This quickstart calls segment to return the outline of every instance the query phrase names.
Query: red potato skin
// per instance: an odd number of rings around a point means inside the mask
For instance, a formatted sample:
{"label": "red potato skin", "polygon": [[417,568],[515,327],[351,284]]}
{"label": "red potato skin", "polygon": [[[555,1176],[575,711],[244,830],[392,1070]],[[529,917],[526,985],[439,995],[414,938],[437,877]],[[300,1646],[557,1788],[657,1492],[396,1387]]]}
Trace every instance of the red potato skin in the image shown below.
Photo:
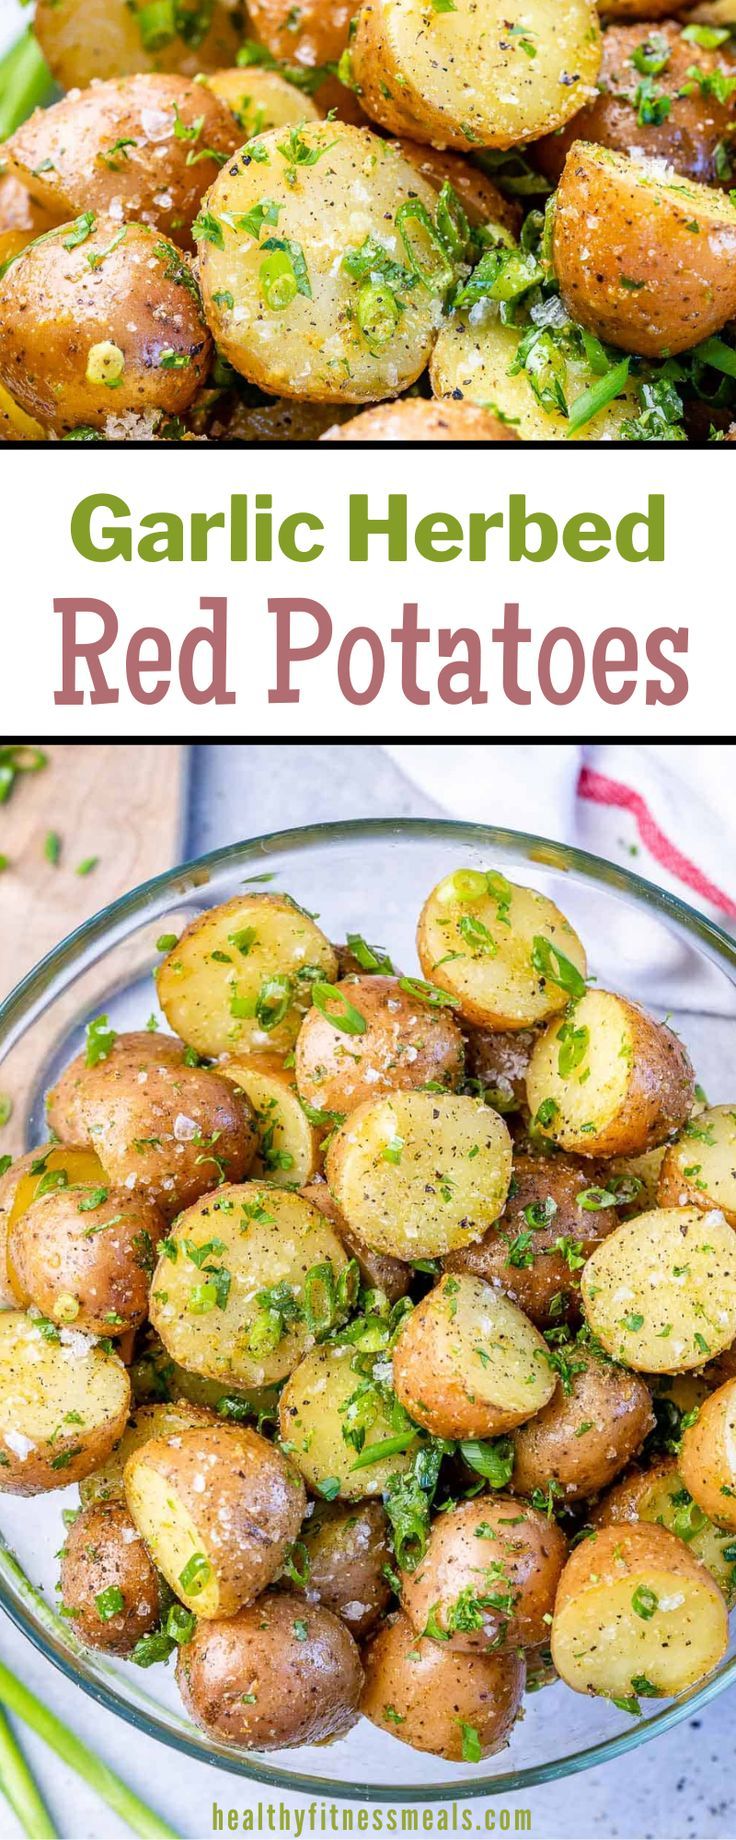
{"label": "red potato skin", "polygon": [[496,1648],[536,1647],[548,1639],[548,1619],[552,1612],[556,1590],[567,1555],[567,1540],[557,1524],[529,1505],[522,1508],[513,1496],[481,1495],[436,1518],[431,1532],[427,1552],[415,1571],[402,1577],[402,1605],[418,1635],[423,1633],[433,1609],[439,1627],[447,1630],[447,1610],[468,1587],[478,1598],[510,1595],[515,1602],[509,1615],[505,1607],[482,1606],[482,1627],[448,1632],[447,1650],[480,1654]]}
{"label": "red potato skin", "polygon": [[680,1450],[679,1467],[684,1484],[697,1503],[718,1527],[736,1531],[736,1378],[725,1382],[701,1404],[696,1420],[684,1433]]}
{"label": "red potato skin", "polygon": [[[720,103],[713,94],[702,95],[696,81],[687,75],[694,66],[707,78],[719,70],[725,77],[736,75],[736,63],[727,45],[711,52],[684,40],[680,24],[665,18],[655,27],[657,39],[662,39],[669,50],[669,62],[656,78],[657,95],[668,98],[671,111],[660,125],[642,124],[638,119],[637,93],[643,75],[630,60],[653,33],[650,24],[610,25],[603,35],[603,60],[597,84],[600,95],[583,109],[558,133],[542,138],[533,147],[533,162],[553,184],[558,181],[574,141],[595,142],[623,153],[665,159],[680,173],[700,183],[727,188],[732,181],[718,174],[715,149],[723,142],[728,149],[736,133],[733,98]],[[651,21],[654,15],[649,6],[644,18]],[[693,92],[683,96],[683,88]]]}
{"label": "red potato skin", "polygon": [[[40,205],[60,224],[87,210],[129,221],[142,222],[173,237],[175,242],[192,248],[189,232],[205,192],[217,175],[220,161],[214,157],[187,166],[188,141],[175,133],[177,119],[193,132],[201,117],[205,117],[195,145],[225,158],[239,147],[240,132],[229,109],[208,89],[181,76],[138,72],[131,76],[92,83],[87,89],[72,91],[49,109],[35,111],[6,143],[5,153],[11,167],[24,182],[32,173],[35,194]],[[133,141],[121,163],[108,152],[120,137]],[[47,159],[53,164],[41,172],[37,170]]]}
{"label": "red potato skin", "polygon": [[[642,177],[642,168],[632,162],[630,172],[612,171],[596,155],[599,150],[582,141],[575,142],[566,160],[557,194],[553,238],[553,262],[563,301],[572,318],[618,348],[654,359],[676,354],[718,332],[736,312],[736,207],[717,223],[700,210],[693,188],[684,193]],[[687,230],[692,220],[700,224],[697,236]],[[653,196],[659,205],[653,228]]]}
{"label": "red potato skin", "polygon": [[346,423],[329,429],[320,437],[323,442],[428,442],[433,441],[469,443],[480,442],[488,443],[516,441],[518,437],[513,429],[489,411],[479,406],[449,402],[427,401],[417,398],[406,398],[396,403],[384,403],[363,412]]}
{"label": "red potato skin", "polygon": [[[563,1500],[587,1499],[606,1487],[635,1456],[655,1422],[650,1393],[641,1376],[591,1358],[583,1370],[572,1375],[567,1394],[560,1382],[548,1406],[514,1433],[514,1469],[510,1486],[514,1493],[527,1495],[537,1488],[545,1490],[550,1482],[556,1484]],[[589,1426],[584,1435],[577,1435],[583,1425]]]}
{"label": "red potato skin", "polygon": [[[82,1510],[68,1531],[62,1555],[60,1575],[62,1604],[73,1613],[73,1630],[81,1641],[92,1647],[122,1656],[129,1655],[139,1638],[155,1629],[159,1621],[162,1605],[161,1580],[125,1508],[119,1503],[93,1505]],[[96,1597],[109,1589],[119,1589],[123,1598],[123,1609],[105,1620],[97,1608]]]}
{"label": "red potato skin", "polygon": [[432,1079],[453,1090],[459,1084],[464,1064],[462,1035],[453,1017],[443,1008],[432,1014],[428,1005],[408,995],[396,978],[364,974],[345,978],[335,986],[344,1002],[353,1006],[365,1024],[364,1033],[350,1036],[328,1019],[316,1005],[307,1011],[295,1047],[295,1072],[300,1095],[309,1105],[324,1110],[350,1111],[363,1101],[375,1100],[392,1091],[418,1089]]}
{"label": "red potato skin", "polygon": [[410,1747],[455,1762],[463,1761],[463,1724],[470,1725],[477,1734],[483,1758],[495,1754],[506,1746],[521,1705],[526,1672],[523,1656],[518,1652],[471,1655],[448,1652],[445,1645],[416,1634],[404,1612],[385,1623],[364,1652],[366,1677],[360,1710],[371,1722]]}
{"label": "red potato skin", "polygon": [[334,1227],[349,1256],[357,1260],[366,1287],[382,1290],[392,1305],[408,1293],[412,1270],[403,1262],[387,1254],[374,1251],[365,1245],[348,1224],[332,1196],[326,1182],[315,1182],[303,1188],[301,1192],[306,1200],[316,1207]]}
{"label": "red potato skin", "polygon": [[[177,1681],[186,1709],[212,1737],[250,1749],[268,1750],[320,1742],[344,1734],[354,1724],[364,1676],[357,1647],[347,1628],[327,1609],[305,1605],[303,1597],[287,1592],[269,1592],[254,1605],[229,1618],[198,1624],[191,1642],[178,1650]],[[295,1623],[307,1629],[303,1640],[295,1632]]]}
{"label": "red potato skin", "polygon": [[104,1201],[81,1212],[79,1204],[92,1196],[93,1191],[72,1188],[53,1191],[33,1202],[9,1229],[7,1252],[9,1277],[23,1307],[31,1303],[53,1321],[70,1319],[59,1315],[59,1297],[65,1292],[79,1304],[73,1325],[88,1334],[117,1337],[143,1324],[147,1314],[149,1286],[158,1244],[166,1228],[158,1207],[126,1190],[107,1189]]}
{"label": "red potato skin", "polygon": [[[183,1044],[171,1036],[134,1034],[117,1036],[108,1057],[89,1070],[82,1055],[69,1065],[48,1097],[48,1121],[62,1141],[92,1144],[113,1184],[126,1186],[131,1175],[169,1220],[215,1186],[222,1170],[227,1181],[240,1182],[250,1170],[258,1145],[252,1110],[243,1092],[216,1071],[185,1065]],[[181,1114],[194,1121],[195,1134],[176,1137],[176,1120]],[[216,1136],[215,1158],[208,1159],[202,1143]]]}
{"label": "red potato skin", "polygon": [[[605,1179],[601,1171],[565,1155],[551,1158],[520,1154],[514,1158],[511,1195],[503,1214],[480,1241],[447,1255],[443,1262],[445,1271],[467,1271],[506,1292],[537,1326],[580,1320],[579,1271],[572,1271],[563,1253],[554,1248],[558,1238],[572,1238],[580,1247],[579,1256],[587,1258],[595,1245],[620,1223],[615,1207],[587,1211],[578,1204],[576,1196],[595,1184],[602,1185]],[[556,1202],[557,1210],[548,1225],[533,1229],[529,1252],[534,1256],[532,1265],[515,1265],[509,1262],[510,1249],[519,1234],[529,1231],[525,1210],[548,1196]]]}

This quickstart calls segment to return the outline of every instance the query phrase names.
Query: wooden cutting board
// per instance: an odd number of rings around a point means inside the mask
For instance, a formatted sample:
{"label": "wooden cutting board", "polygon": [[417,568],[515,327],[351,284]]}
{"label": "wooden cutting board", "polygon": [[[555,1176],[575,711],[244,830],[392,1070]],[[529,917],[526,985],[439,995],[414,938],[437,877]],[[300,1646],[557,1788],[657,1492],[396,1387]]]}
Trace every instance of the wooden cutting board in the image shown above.
{"label": "wooden cutting board", "polygon": [[[187,748],[176,744],[81,744],[44,742],[48,764],[42,771],[19,775],[7,803],[0,805],[0,851],[10,865],[0,875],[0,998],[4,996],[35,963],[79,924],[120,895],[180,860],[185,816]],[[60,841],[59,863],[50,863],[45,852],[48,835],[55,832]],[[0,1151],[11,1148],[12,1129],[0,1134]],[[86,874],[76,873],[80,864],[97,857],[96,867]],[[0,1088],[6,1086],[0,1069]]]}

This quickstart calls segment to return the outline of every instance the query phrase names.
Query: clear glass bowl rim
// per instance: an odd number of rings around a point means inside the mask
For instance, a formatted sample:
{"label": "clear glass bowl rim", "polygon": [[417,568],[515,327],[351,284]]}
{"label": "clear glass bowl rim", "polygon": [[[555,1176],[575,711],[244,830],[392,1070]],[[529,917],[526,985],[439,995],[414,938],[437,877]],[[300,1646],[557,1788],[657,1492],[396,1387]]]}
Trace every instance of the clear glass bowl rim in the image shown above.
{"label": "clear glass bowl rim", "polygon": [[[0,1005],[0,1058],[39,1011],[45,991],[56,977],[72,970],[90,946],[112,942],[107,935],[139,916],[153,919],[167,908],[167,898],[204,887],[202,871],[212,872],[333,841],[355,842],[363,838],[452,840],[475,849],[515,853],[556,872],[575,871],[589,882],[615,889],[671,920],[706,947],[736,983],[736,941],[717,924],[683,900],[628,869],[589,852],[531,833],[449,819],[399,817],[343,820],[267,833],[212,850],[146,881],[109,904],[63,939],[15,986]],[[365,1803],[429,1803],[509,1794],[572,1774],[623,1755],[694,1715],[736,1680],[736,1655],[703,1683],[661,1711],[642,1718],[625,1731],[553,1761],[470,1782],[455,1779],[423,1786],[337,1783],[328,1778],[305,1776],[244,1757],[235,1758],[213,1747],[211,1753],[125,1699],[58,1650],[31,1613],[0,1576],[0,1607],[43,1656],[93,1699],[143,1733],[196,1760],[273,1788]]]}

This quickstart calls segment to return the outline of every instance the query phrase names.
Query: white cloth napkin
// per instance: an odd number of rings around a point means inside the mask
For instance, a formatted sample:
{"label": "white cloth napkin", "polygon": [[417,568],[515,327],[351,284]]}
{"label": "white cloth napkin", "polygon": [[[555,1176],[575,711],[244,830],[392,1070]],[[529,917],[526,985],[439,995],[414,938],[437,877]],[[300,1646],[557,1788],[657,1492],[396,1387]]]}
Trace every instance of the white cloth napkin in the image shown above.
{"label": "white cloth napkin", "polygon": [[[404,774],[451,816],[526,831],[575,845],[620,864],[667,889],[736,936],[736,747],[730,745],[522,744],[436,745],[392,745],[387,751]],[[607,923],[607,938],[598,941],[593,956],[603,976],[639,995],[673,1009],[736,1013],[736,988],[731,997],[726,982],[674,932],[667,939],[661,927],[627,909]],[[564,907],[564,896],[558,885],[557,896]]]}

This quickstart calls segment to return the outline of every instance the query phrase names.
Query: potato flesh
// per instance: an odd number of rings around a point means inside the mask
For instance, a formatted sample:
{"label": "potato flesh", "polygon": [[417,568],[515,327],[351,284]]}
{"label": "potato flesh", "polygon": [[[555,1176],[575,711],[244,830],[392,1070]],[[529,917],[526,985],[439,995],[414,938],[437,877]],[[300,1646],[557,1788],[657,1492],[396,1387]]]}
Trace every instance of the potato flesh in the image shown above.
{"label": "potato flesh", "polygon": [[521,1310],[502,1292],[468,1274],[447,1274],[407,1319],[394,1350],[394,1380],[397,1394],[411,1415],[435,1435],[453,1438],[494,1436],[511,1429],[544,1408],[554,1392],[558,1380],[549,1363],[546,1343]]}
{"label": "potato flesh", "polygon": [[425,977],[456,997],[467,1020],[492,1028],[505,1029],[524,1028],[565,1008],[570,994],[535,969],[531,958],[536,936],[563,952],[584,976],[587,962],[582,944],[559,909],[543,895],[500,878],[499,893],[487,891],[468,898],[457,894],[457,876],[449,875],[431,892],[420,917],[416,940]]}
{"label": "potato flesh", "polygon": [[110,1501],[124,1501],[123,1472],[129,1457],[151,1438],[173,1436],[208,1422],[208,1417],[201,1410],[182,1401],[174,1403],[159,1403],[138,1408],[109,1457],[80,1483],[80,1496],[83,1506]]}
{"label": "potato flesh", "polygon": [[129,1379],[121,1361],[90,1342],[89,1338],[62,1331],[60,1341],[46,1340],[34,1322],[20,1312],[8,1311],[0,1315],[0,1443],[5,1460],[0,1470],[0,1487],[24,1493],[40,1488],[62,1487],[93,1469],[96,1453],[105,1455],[125,1421],[130,1393]]}
{"label": "potato flesh", "polygon": [[[250,148],[225,165],[208,197],[208,210],[219,222],[224,248],[210,241],[200,241],[200,271],[206,314],[219,348],[242,375],[274,394],[320,401],[368,402],[398,395],[417,378],[429,359],[442,315],[442,299],[420,283],[401,292],[404,309],[373,352],[356,316],[366,281],[352,278],[342,266],[343,257],[373,235],[392,259],[406,266],[405,252],[394,222],[399,205],[413,197],[433,216],[438,195],[394,149],[368,130],[333,122],[305,124],[299,139],[318,158],[314,164],[290,164],[289,143],[278,131],[258,138],[259,160]],[[262,244],[270,238],[294,242],[302,252],[310,292],[298,291],[284,308],[269,305]],[[278,206],[278,227],[266,223],[258,237],[224,219],[239,220],[266,199]]]}
{"label": "potato flesh", "polygon": [[[318,967],[322,978],[331,982],[337,969],[334,949],[315,923],[292,902],[280,895],[243,896],[207,912],[187,928],[160,967],[157,976],[158,998],[170,1023],[189,1045],[205,1056],[264,1050],[285,1053],[293,1047],[303,1014],[311,999],[309,981],[299,977],[305,968]],[[272,979],[291,979],[291,1001],[277,1022],[278,1002],[267,1006],[268,986]]]}
{"label": "potato flesh", "polygon": [[[162,1254],[151,1282],[150,1320],[173,1359],[189,1370],[234,1387],[266,1386],[291,1372],[313,1339],[302,1317],[286,1324],[274,1347],[260,1336],[265,1311],[257,1294],[286,1284],[298,1306],[303,1302],[305,1277],[314,1265],[330,1264],[336,1281],[348,1262],[343,1247],[326,1219],[299,1195],[284,1190],[250,1184],[224,1186],[179,1217],[171,1235],[178,1252],[174,1262]],[[207,1281],[206,1264],[227,1270],[231,1281],[225,1306],[199,1310],[199,1292]],[[200,1249],[215,1239],[222,1247],[202,1259]],[[200,1255],[200,1264],[186,1252],[189,1245]]]}
{"label": "potato flesh", "polygon": [[[644,1677],[661,1696],[679,1694],[711,1671],[723,1654],[727,1632],[726,1610],[719,1592],[653,1565],[613,1582],[591,1585],[573,1598],[554,1619],[553,1655],[559,1674],[573,1690],[623,1697],[633,1694],[637,1677]],[[637,1587],[657,1597],[657,1609],[650,1619],[638,1615],[631,1604]]]}
{"label": "potato flesh", "polygon": [[250,1172],[252,1179],[301,1186],[310,1182],[320,1165],[320,1134],[311,1126],[299,1100],[293,1076],[284,1070],[277,1057],[265,1055],[234,1059],[220,1067],[223,1073],[244,1090],[255,1112],[259,1143],[258,1151]]}
{"label": "potato flesh", "polygon": [[723,1351],[736,1338],[736,1237],[720,1213],[679,1208],[653,1210],[625,1222],[595,1249],[583,1270],[581,1286],[584,1311],[589,1324],[609,1354],[631,1368],[652,1373],[673,1373],[701,1366],[706,1359]]}
{"label": "potato flesh", "polygon": [[64,1174],[68,1181],[59,1183],[59,1187],[82,1185],[93,1185],[104,1179],[104,1169],[94,1150],[85,1146],[48,1145],[32,1153],[29,1160],[44,1167],[34,1174],[29,1169],[19,1178],[8,1216],[8,1227],[12,1227],[39,1195],[50,1190],[55,1184],[45,1179]]}
{"label": "potato flesh", "polygon": [[235,116],[246,140],[271,129],[288,127],[309,120],[319,119],[319,111],[309,96],[276,72],[254,67],[235,67],[216,71],[207,79],[207,87],[224,102]]}
{"label": "potato flesh", "polygon": [[733,1559],[727,1558],[724,1548],[733,1550],[733,1532],[716,1527],[712,1521],[700,1511],[694,1501],[682,1500],[688,1493],[674,1463],[668,1472],[656,1474],[648,1487],[643,1488],[637,1504],[637,1518],[643,1521],[662,1525],[679,1537],[685,1537],[688,1548],[711,1573],[728,1602],[732,1602],[736,1593],[736,1576]]}
{"label": "potato flesh", "polygon": [[[487,301],[471,320],[460,312],[453,313],[440,334],[432,357],[430,371],[433,390],[437,398],[450,398],[457,390],[467,402],[489,405],[508,419],[520,440],[615,440],[623,422],[640,412],[636,382],[630,379],[616,398],[575,432],[571,432],[568,419],[556,408],[544,407],[534,394],[526,370],[508,375],[521,338],[517,327],[501,325],[495,304]],[[565,396],[570,409],[595,380],[582,354],[566,350]]]}
{"label": "potato flesh", "polygon": [[567,1020],[549,1025],[534,1047],[527,1075],[527,1096],[533,1118],[547,1101],[558,1107],[549,1125],[544,1127],[556,1141],[584,1149],[587,1138],[591,1142],[607,1128],[623,1107],[629,1083],[633,1047],[627,1014],[614,994],[590,990],[572,1011],[572,1029],[589,1031],[582,1057],[568,1075],[559,1070],[565,1064]]}
{"label": "potato flesh", "polygon": [[215,3],[209,29],[196,44],[187,44],[179,34],[154,51],[145,49],[138,16],[144,9],[147,0],[42,0],[40,0],[34,14],[34,30],[53,74],[63,89],[86,86],[96,79],[113,78],[144,71],[174,71],[191,77],[234,59],[240,42],[237,10]]}
{"label": "potato flesh", "polygon": [[172,1487],[170,1478],[160,1474],[143,1460],[135,1459],[126,1485],[126,1497],[131,1515],[153,1555],[158,1568],[181,1600],[198,1614],[207,1617],[216,1616],[219,1602],[219,1588],[216,1570],[211,1567],[199,1593],[188,1593],[180,1581],[186,1567],[195,1554],[204,1554],[204,1536]]}
{"label": "potato flesh", "polygon": [[466,1096],[402,1092],[377,1103],[365,1102],[351,1113],[332,1139],[327,1155],[328,1182],[341,1211],[363,1241],[374,1249],[407,1260],[439,1256],[482,1236],[504,1208],[511,1174],[511,1142],[502,1118],[481,1103]]}
{"label": "potato flesh", "polygon": [[[355,1465],[373,1446],[395,1435],[390,1416],[376,1391],[367,1403],[358,1397],[362,1384],[361,1376],[352,1368],[352,1348],[313,1348],[288,1379],[281,1395],[279,1411],[280,1434],[284,1448],[310,1488],[321,1495],[325,1482],[338,1482],[338,1488],[330,1493],[351,1501],[382,1494],[391,1476],[407,1468],[412,1460],[412,1450],[387,1456],[368,1465]],[[366,1440],[360,1453],[347,1441],[343,1431],[363,1426]]]}
{"label": "potato flesh", "polygon": [[685,1126],[680,1140],[666,1151],[660,1181],[663,1204],[688,1204],[721,1210],[732,1226],[736,1225],[736,1107],[726,1105],[707,1108]]}
{"label": "potato flesh", "polygon": [[595,6],[587,0],[566,0],[563,5],[545,0],[530,0],[513,12],[514,30],[510,31],[507,0],[488,0],[481,11],[472,0],[458,0],[451,12],[436,12],[421,0],[379,0],[370,21],[360,19],[352,53],[355,76],[364,86],[364,104],[377,119],[392,127],[377,78],[377,58],[383,83],[398,100],[398,109],[418,122],[417,138],[467,151],[478,145],[503,149],[529,141],[562,125],[580,107],[596,77],[600,62],[600,36]]}

